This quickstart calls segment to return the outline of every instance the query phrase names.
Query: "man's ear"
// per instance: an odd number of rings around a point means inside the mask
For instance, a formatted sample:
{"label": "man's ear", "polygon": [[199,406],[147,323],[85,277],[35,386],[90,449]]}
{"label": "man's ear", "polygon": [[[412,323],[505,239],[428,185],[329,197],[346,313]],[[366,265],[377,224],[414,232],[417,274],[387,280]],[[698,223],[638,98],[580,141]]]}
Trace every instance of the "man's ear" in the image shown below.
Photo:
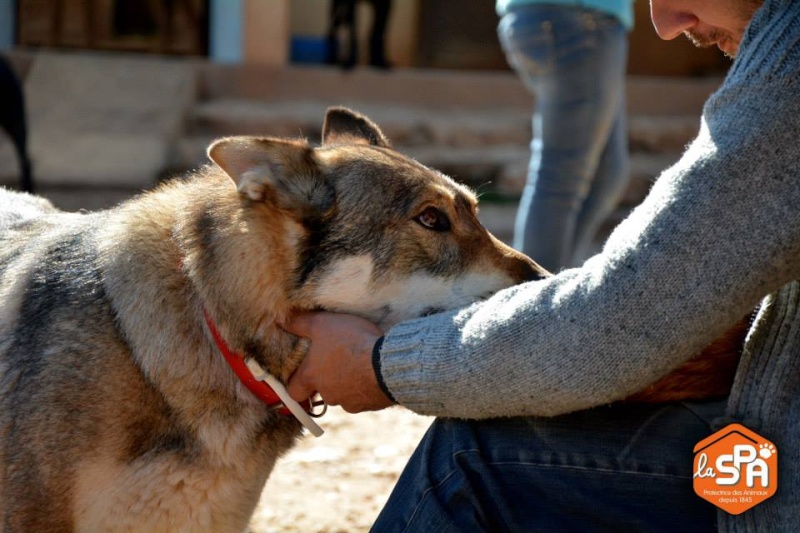
{"label": "man's ear", "polygon": [[344,107],[330,107],[326,112],[323,124],[322,145],[337,144],[363,144],[389,148],[391,147],[389,142],[376,124],[366,117]]}
{"label": "man's ear", "polygon": [[208,149],[208,155],[236,184],[239,191],[254,201],[272,201],[282,208],[293,210],[312,208],[319,210],[326,210],[333,202],[333,193],[313,158],[313,150],[306,141],[241,136],[219,139],[211,144]]}

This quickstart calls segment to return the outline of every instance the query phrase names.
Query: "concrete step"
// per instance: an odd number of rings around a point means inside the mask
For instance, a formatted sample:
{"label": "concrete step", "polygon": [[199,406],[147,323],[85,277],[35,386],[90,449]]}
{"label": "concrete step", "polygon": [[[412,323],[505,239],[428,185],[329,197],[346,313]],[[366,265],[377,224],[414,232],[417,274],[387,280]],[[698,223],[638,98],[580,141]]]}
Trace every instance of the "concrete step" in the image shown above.
{"label": "concrete step", "polygon": [[[369,69],[356,69],[346,72],[330,67],[299,67],[277,68],[250,66],[236,66],[201,63],[198,68],[201,99],[251,99],[275,102],[314,100],[336,103],[349,101],[387,103],[434,109],[476,109],[503,107],[531,109],[533,98],[512,71],[477,71],[398,69],[386,72]],[[626,89],[628,110],[631,115],[699,115],[706,98],[721,84],[722,78],[716,77],[701,78],[628,76]]]}
{"label": "concrete step", "polygon": [[55,186],[73,184],[80,185],[149,186],[169,161],[173,143],[182,131],[187,113],[195,100],[196,84],[194,68],[185,62],[92,53],[69,54],[45,52],[36,55],[27,72],[24,83],[28,121],[30,151],[37,183]]}
{"label": "concrete step", "polygon": [[[509,144],[528,145],[531,136],[530,111],[517,108],[499,107],[492,109],[460,110],[430,109],[390,103],[358,102],[353,99],[337,102],[369,116],[378,124],[390,140],[397,146],[429,145],[463,147]],[[311,100],[303,101],[273,102],[253,99],[217,99],[199,103],[193,108],[188,129],[190,135],[218,136],[237,135],[301,136],[318,143],[324,113],[331,103]],[[629,117],[628,127],[631,149],[652,152],[681,150],[697,133],[699,126],[699,115],[679,115],[665,116],[640,114]]]}
{"label": "concrete step", "polygon": [[[361,102],[350,100],[340,103],[366,114],[378,123],[397,149],[427,165],[434,167],[473,187],[512,197],[518,196],[524,184],[529,160],[530,113],[517,108],[480,108],[469,111],[461,109],[430,109],[392,103]],[[214,138],[227,135],[259,135],[303,137],[318,144],[324,113],[329,103],[315,100],[272,102],[256,99],[225,99],[201,101],[194,108],[187,135],[178,143],[172,168],[177,172],[206,163],[206,148]],[[629,117],[629,141],[632,154],[632,189],[625,197],[631,204],[642,196],[655,176],[678,157],[688,142],[695,136],[699,126],[699,117],[691,115],[639,115]]]}
{"label": "concrete step", "polygon": [[[454,146],[480,146],[488,144],[528,143],[530,136],[530,113],[516,108],[503,108],[466,110],[440,109],[397,104],[392,102],[380,103],[347,99],[335,101],[335,105],[343,105],[368,116],[378,124],[393,144],[406,146],[432,144]],[[190,132],[216,136],[242,134],[251,135],[302,136],[318,143],[325,110],[332,105],[332,101],[313,100],[274,102],[252,99],[217,99],[199,103],[193,110]]]}

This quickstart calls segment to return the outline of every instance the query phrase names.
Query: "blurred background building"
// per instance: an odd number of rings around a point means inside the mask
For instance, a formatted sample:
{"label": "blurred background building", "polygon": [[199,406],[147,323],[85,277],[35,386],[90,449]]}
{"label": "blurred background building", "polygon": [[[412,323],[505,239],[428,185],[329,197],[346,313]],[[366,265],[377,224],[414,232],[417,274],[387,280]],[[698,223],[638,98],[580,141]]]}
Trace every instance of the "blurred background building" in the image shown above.
{"label": "blurred background building", "polygon": [[[222,62],[274,65],[323,63],[331,0],[0,0],[0,47],[7,49],[15,46],[136,52],[201,57]],[[482,70],[507,70],[495,31],[497,21],[493,0],[393,0],[387,39],[388,54],[397,67]],[[727,68],[727,62],[714,48],[699,52],[688,43],[664,43],[657,38],[650,24],[648,2],[641,0],[636,3],[636,26],[630,37],[629,72],[634,75],[691,76],[720,74]],[[365,52],[373,14],[367,2],[357,2],[361,51]]]}
{"label": "blurred background building", "polygon": [[[235,134],[292,135],[317,140],[324,110],[329,105],[347,104],[369,115],[382,127],[398,149],[477,188],[498,210],[482,210],[508,226],[493,228],[504,237],[509,230],[515,201],[524,182],[530,137],[531,97],[507,66],[497,39],[494,0],[393,0],[386,36],[386,54],[392,69],[370,69],[366,55],[373,13],[368,2],[357,2],[359,54],[357,66],[347,71],[325,63],[332,0],[0,0],[0,53],[9,57],[24,83],[35,178],[41,192],[66,209],[108,206],[167,177],[204,164],[206,144],[216,136]],[[630,37],[628,100],[634,181],[616,220],[640,200],[659,171],[674,161],[698,129],[701,104],[720,82],[730,62],[715,49],[698,50],[684,39],[663,43],[650,24],[648,1],[636,1],[636,26]],[[0,134],[0,184],[14,186],[17,165],[7,139]]]}

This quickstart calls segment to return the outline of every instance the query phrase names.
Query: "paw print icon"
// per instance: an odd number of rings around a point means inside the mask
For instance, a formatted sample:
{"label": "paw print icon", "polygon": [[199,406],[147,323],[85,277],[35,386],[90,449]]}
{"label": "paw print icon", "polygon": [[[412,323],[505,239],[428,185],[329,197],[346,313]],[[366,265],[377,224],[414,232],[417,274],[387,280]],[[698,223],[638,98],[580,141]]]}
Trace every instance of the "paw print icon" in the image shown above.
{"label": "paw print icon", "polygon": [[759,456],[764,459],[768,459],[778,452],[775,447],[772,443],[767,443],[760,444],[759,451]]}

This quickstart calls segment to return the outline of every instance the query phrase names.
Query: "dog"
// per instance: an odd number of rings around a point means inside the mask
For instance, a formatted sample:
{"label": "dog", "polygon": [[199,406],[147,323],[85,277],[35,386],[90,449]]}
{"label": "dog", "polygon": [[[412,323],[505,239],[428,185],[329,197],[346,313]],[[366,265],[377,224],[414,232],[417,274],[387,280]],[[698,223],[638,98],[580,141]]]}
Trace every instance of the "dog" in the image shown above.
{"label": "dog", "polygon": [[302,139],[231,137],[216,140],[207,151],[213,163],[108,210],[91,213],[65,213],[33,195],[7,191],[0,194],[0,531],[244,531],[274,464],[303,432],[301,423],[278,403],[269,406],[254,387],[253,367],[283,384],[300,363],[308,345],[279,327],[294,310],[327,310],[360,315],[385,328],[403,320],[469,304],[511,285],[542,278],[548,273],[532,260],[496,239],[478,222],[474,193],[450,178],[396,152],[372,120],[344,107],[327,110],[319,147]]}

